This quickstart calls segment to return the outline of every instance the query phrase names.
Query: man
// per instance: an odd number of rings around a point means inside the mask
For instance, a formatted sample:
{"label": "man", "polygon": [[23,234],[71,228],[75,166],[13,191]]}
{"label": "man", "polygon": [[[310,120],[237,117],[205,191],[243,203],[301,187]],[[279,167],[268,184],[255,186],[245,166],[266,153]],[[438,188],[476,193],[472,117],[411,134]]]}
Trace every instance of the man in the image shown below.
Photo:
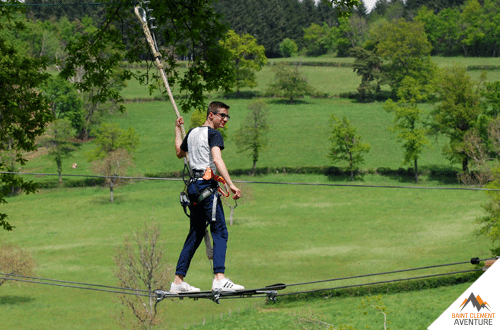
{"label": "man", "polygon": [[228,114],[229,106],[221,102],[215,101],[209,104],[205,123],[201,126],[190,130],[183,141],[180,127],[184,122],[182,116],[176,120],[175,135],[175,144],[177,157],[182,158],[188,155],[189,164],[194,176],[188,185],[187,190],[190,201],[196,203],[190,207],[190,229],[178,261],[175,278],[169,291],[174,293],[185,292],[197,292],[201,290],[190,285],[184,280],[191,261],[205,234],[207,223],[209,223],[213,241],[213,264],[214,278],[212,286],[212,290],[230,291],[243,290],[243,286],[234,283],[225,277],[225,263],[228,235],[220,194],[217,192],[218,182],[211,178],[210,168],[213,173],[218,172],[226,182],[232,193],[235,200],[241,197],[241,190],[235,186],[231,179],[221,155],[224,145],[223,139],[217,128],[223,128],[230,117]]}

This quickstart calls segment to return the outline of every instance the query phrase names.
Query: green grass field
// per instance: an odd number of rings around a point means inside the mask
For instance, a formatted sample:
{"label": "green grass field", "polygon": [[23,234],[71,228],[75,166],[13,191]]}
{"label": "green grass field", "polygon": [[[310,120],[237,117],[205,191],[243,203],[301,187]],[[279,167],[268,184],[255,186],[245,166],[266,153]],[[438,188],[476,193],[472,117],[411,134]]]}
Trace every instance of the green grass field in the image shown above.
{"label": "green grass field", "polygon": [[[489,256],[490,242],[474,235],[475,219],[484,213],[481,206],[487,200],[484,192],[450,190],[373,188],[264,184],[242,184],[243,192],[252,196],[235,210],[235,224],[231,227],[227,263],[227,276],[248,287],[258,287],[278,282],[295,283],[455,262]],[[184,185],[178,181],[135,181],[115,189],[115,203],[109,203],[109,190],[102,187],[44,189],[33,195],[12,197],[2,208],[16,228],[13,232],[0,231],[0,241],[11,242],[32,252],[38,264],[37,276],[47,278],[107,285],[117,285],[113,275],[115,247],[134,231],[141,231],[144,221],[161,223],[165,259],[174,266],[189,227],[178,201],[178,195]],[[403,151],[387,128],[392,119],[380,102],[361,104],[342,98],[318,99],[307,98],[292,105],[268,99],[272,128],[269,136],[270,146],[259,158],[258,167],[280,167],[331,166],[328,156],[329,115],[347,116],[372,148],[362,168],[369,169],[384,167],[395,169],[401,166]],[[305,315],[310,310],[326,322],[337,325],[344,323],[363,329],[367,323],[373,328],[381,328],[380,316],[371,310],[366,317],[359,308],[360,297],[265,305],[262,299],[224,300],[220,306],[208,301],[163,301],[159,305],[166,320],[164,329],[182,329],[185,325],[199,327],[205,318],[207,329],[284,329],[309,327],[298,321],[295,315]],[[0,323],[4,329],[119,329],[113,316],[119,309],[116,296],[110,293],[37,285],[16,285],[9,283],[0,288]],[[182,162],[175,157],[173,145],[174,114],[170,104],[163,102],[126,103],[127,113],[110,119],[124,128],[132,125],[140,135],[141,143],[131,176],[182,170]],[[468,286],[463,285],[383,296],[394,329],[424,329],[448,307]],[[315,89],[331,94],[355,90],[360,79],[348,68],[303,67]],[[250,156],[237,153],[232,136],[246,115],[249,99],[229,99],[231,118],[224,157],[229,170],[251,168]],[[232,179],[273,182],[345,183],[345,177],[275,173],[253,177],[241,176]],[[203,251],[199,251],[193,261],[187,281],[203,289],[210,289],[211,271]],[[93,174],[84,154],[92,148],[92,143],[85,143],[64,164],[63,174]],[[444,139],[437,139],[420,160],[421,167],[453,168],[441,154]],[[358,184],[372,184],[414,186],[410,178],[366,174],[358,179]],[[43,154],[28,161],[25,171],[56,173],[55,165]],[[148,97],[147,87],[130,82],[124,93],[126,98]],[[361,279],[286,289],[308,290],[341,285],[365,283]],[[438,178],[424,177],[419,186],[454,187]],[[255,90],[262,92],[272,75],[266,66],[258,75],[259,87]],[[379,276],[365,281],[405,278],[407,273],[388,277]],[[414,276],[444,272],[436,269],[410,274]],[[488,76],[495,81],[498,72],[492,71]],[[221,98],[221,94],[213,93],[209,99]],[[36,178],[40,181],[52,181],[56,178]],[[472,268],[466,265],[445,270]],[[73,171],[71,164],[77,162],[79,167]],[[439,66],[448,65],[444,58]],[[469,63],[474,59],[458,59]]]}
{"label": "green grass field", "polygon": [[[278,282],[294,283],[432,265],[467,260],[475,256],[483,257],[488,254],[488,242],[473,235],[474,218],[480,214],[485,197],[482,192],[438,190],[417,190],[335,187],[285,186],[246,184],[243,191],[251,190],[252,199],[236,209],[235,224],[231,227],[227,265],[229,277],[251,288]],[[188,222],[177,202],[177,195],[182,188],[182,182],[138,182],[117,189],[114,205],[108,202],[109,191],[103,188],[73,188],[45,190],[33,195],[11,198],[5,210],[17,227],[13,233],[0,232],[0,238],[31,250],[39,266],[38,273],[40,277],[115,286],[113,257],[115,245],[123,241],[124,236],[140,230],[144,221],[156,221],[162,225],[162,241],[168,263],[175,264],[187,230]],[[116,329],[117,325],[110,314],[117,309],[114,294],[37,285],[4,285],[2,289],[2,323],[6,329],[34,329],[49,328],[54,319],[64,329],[86,329],[98,323],[100,329]],[[239,308],[243,310],[262,304],[262,300],[228,300],[219,305],[206,301],[185,300],[181,302],[164,301],[161,305],[171,325],[180,327],[183,323],[199,322]],[[204,289],[210,288],[210,267],[202,250],[194,258],[187,281]],[[331,287],[331,282],[293,289],[305,290]],[[435,307],[436,316],[447,307],[447,300]],[[335,282],[333,286],[362,283],[355,280]],[[266,177],[271,181],[280,181],[283,174]],[[413,274],[418,275],[443,272],[437,269]],[[414,329],[428,326],[426,317]],[[345,305],[348,310],[358,302],[354,299]],[[384,280],[388,277],[379,276],[365,281]],[[405,278],[408,274],[399,274],[388,278]],[[328,182],[318,177],[311,177],[313,181]],[[346,321],[336,318],[336,322],[346,322],[354,316],[349,316]],[[409,293],[404,301],[413,299]],[[29,313],[29,320],[23,319]]]}

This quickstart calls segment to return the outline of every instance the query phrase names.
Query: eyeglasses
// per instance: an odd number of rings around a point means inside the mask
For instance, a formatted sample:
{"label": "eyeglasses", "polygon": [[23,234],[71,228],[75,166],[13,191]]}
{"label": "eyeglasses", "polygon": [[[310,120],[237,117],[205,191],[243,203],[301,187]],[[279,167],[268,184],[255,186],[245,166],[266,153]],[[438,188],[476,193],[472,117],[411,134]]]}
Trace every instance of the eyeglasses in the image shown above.
{"label": "eyeglasses", "polygon": [[228,121],[230,118],[230,116],[224,113],[217,113],[219,112],[215,113],[215,115],[217,115],[221,116],[222,119],[225,119],[225,117]]}

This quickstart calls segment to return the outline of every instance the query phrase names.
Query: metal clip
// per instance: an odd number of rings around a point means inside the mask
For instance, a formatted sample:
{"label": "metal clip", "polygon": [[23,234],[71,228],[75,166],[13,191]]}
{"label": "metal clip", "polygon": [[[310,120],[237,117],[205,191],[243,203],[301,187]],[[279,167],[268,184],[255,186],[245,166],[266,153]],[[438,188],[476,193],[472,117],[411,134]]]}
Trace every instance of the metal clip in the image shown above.
{"label": "metal clip", "polygon": [[218,304],[220,304],[220,302],[221,290],[220,289],[212,291],[212,301],[213,301]]}

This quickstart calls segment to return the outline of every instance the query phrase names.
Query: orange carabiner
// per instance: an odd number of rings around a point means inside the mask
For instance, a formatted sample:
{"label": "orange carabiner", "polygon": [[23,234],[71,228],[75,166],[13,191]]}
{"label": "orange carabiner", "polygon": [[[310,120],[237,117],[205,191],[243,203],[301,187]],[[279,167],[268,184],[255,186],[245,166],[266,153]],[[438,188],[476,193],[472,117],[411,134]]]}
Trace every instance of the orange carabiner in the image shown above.
{"label": "orange carabiner", "polygon": [[215,175],[210,167],[207,167],[204,174],[203,179],[205,180],[209,180],[213,179],[217,181],[218,182],[223,184],[225,189],[225,193],[219,185],[218,190],[220,194],[226,197],[229,197],[229,190],[226,182],[223,177],[216,175]]}
{"label": "orange carabiner", "polygon": [[214,175],[214,179],[220,183],[224,184],[225,192],[224,192],[219,185],[218,190],[224,197],[229,197],[229,190],[226,182],[223,177],[216,175]]}

